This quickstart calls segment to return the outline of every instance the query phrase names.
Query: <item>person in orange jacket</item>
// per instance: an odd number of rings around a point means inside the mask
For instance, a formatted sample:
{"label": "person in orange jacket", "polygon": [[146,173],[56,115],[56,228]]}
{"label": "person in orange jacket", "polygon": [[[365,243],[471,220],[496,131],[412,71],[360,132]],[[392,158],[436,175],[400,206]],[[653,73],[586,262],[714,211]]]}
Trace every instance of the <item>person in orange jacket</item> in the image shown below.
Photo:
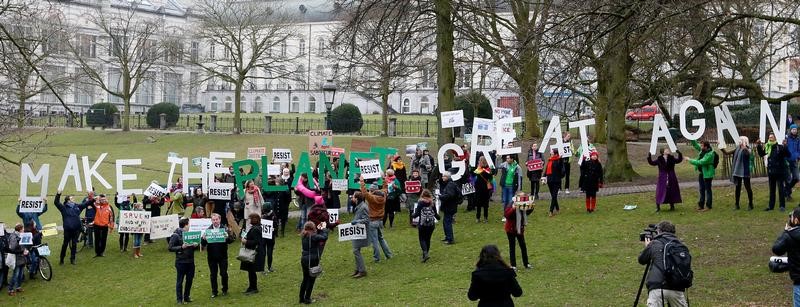
{"label": "person in orange jacket", "polygon": [[96,203],[96,211],[93,223],[95,242],[95,257],[103,257],[105,249],[109,230],[114,230],[114,214],[113,210],[110,206],[106,197],[104,194],[100,194],[97,202]]}

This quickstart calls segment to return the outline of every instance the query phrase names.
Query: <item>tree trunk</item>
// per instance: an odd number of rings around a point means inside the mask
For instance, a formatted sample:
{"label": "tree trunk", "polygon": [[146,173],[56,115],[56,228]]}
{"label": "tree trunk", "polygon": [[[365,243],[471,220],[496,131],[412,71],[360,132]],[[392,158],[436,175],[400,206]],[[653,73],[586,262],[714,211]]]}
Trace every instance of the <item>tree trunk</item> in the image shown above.
{"label": "tree trunk", "polygon": [[384,76],[381,81],[381,87],[380,91],[382,107],[382,123],[381,136],[388,136],[388,117],[389,95],[389,77]]}
{"label": "tree trunk", "polygon": [[24,92],[20,95],[18,95],[19,105],[19,109],[17,113],[17,128],[21,130],[24,126],[25,116],[25,110],[26,100]]}
{"label": "tree trunk", "polygon": [[541,131],[539,127],[538,108],[536,104],[536,95],[538,88],[538,80],[540,65],[538,55],[531,52],[527,55],[530,57],[520,73],[520,77],[517,81],[522,97],[522,102],[525,113],[524,121],[525,127],[523,135],[523,139],[530,139],[536,137],[541,137]]}
{"label": "tree trunk", "polygon": [[607,81],[602,90],[598,86],[598,93],[607,103],[608,108],[607,113],[607,160],[605,171],[605,179],[610,182],[630,181],[638,175],[633,169],[628,155],[625,132],[625,115],[631,96],[629,87],[633,62],[627,42],[624,38],[625,27],[621,27],[612,33],[611,39],[607,42],[608,46],[600,60],[602,67],[598,74],[599,79]]}
{"label": "tree trunk", "polygon": [[[595,121],[594,143],[603,144],[607,143],[606,131],[607,127],[606,123],[607,121],[608,98],[602,94],[608,91],[608,80],[605,79],[606,76],[598,76],[598,94],[595,100],[594,107]],[[595,67],[596,71],[601,71],[602,67]]]}
{"label": "tree trunk", "polygon": [[[434,9],[436,16],[436,32],[437,62],[437,75],[438,99],[437,118],[442,111],[451,111],[455,109],[455,74],[453,48],[454,38],[454,27],[452,19],[452,4],[451,0],[434,0]],[[438,132],[437,142],[439,146],[454,142],[454,138],[449,129],[445,129],[438,125],[439,133]]]}
{"label": "tree trunk", "polygon": [[[241,98],[243,83],[243,79],[241,79],[236,82],[235,86],[234,99],[234,115],[233,134],[241,134]],[[291,99],[290,101],[290,108],[291,106]]]}
{"label": "tree trunk", "polygon": [[119,114],[121,115],[122,129],[124,131],[130,131],[129,121],[130,117],[130,104],[133,93],[131,93],[131,80],[130,75],[127,71],[123,71],[123,93],[126,95],[123,99],[123,104],[124,114]]}

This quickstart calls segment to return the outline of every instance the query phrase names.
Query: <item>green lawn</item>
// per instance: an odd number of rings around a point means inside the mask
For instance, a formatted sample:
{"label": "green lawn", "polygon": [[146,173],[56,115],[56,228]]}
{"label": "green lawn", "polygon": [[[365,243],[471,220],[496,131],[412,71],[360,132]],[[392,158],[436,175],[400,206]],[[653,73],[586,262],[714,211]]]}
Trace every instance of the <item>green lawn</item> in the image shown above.
{"label": "green lawn", "polygon": [[[598,211],[590,215],[583,212],[583,199],[562,200],[562,214],[554,218],[546,218],[547,202],[540,202],[528,228],[527,241],[534,269],[519,271],[519,280],[525,292],[516,302],[518,306],[619,306],[631,304],[644,267],[635,262],[642,247],[637,235],[647,224],[669,219],[677,225],[678,236],[685,240],[694,257],[695,285],[688,293],[692,306],[789,306],[792,285],[786,274],[770,274],[766,266],[772,243],[784,226],[785,214],[778,212],[732,211],[732,188],[717,188],[715,192],[715,210],[698,214],[692,208],[697,196],[695,190],[683,190],[684,203],[674,212],[653,213],[652,193],[603,197],[598,200]],[[385,235],[397,257],[379,264],[367,263],[369,277],[352,281],[353,261],[349,242],[337,242],[336,235],[330,239],[323,258],[324,273],[315,286],[314,297],[323,306],[387,305],[392,306],[455,306],[474,305],[465,298],[470,276],[481,245],[497,243],[507,258],[507,243],[502,228],[499,205],[495,203],[491,208],[489,224],[474,224],[473,213],[459,213],[455,227],[456,245],[440,245],[441,227],[437,227],[429,263],[420,264],[416,230],[407,226],[403,217]],[[13,304],[37,306],[169,305],[174,303],[174,255],[170,254],[162,241],[144,248],[145,258],[137,260],[118,252],[116,233],[109,236],[107,257],[92,260],[90,250],[79,252],[78,265],[55,266],[53,282],[26,282],[24,294],[0,300]],[[51,163],[50,190],[54,192],[68,154],[88,155],[93,162],[102,151],[110,153],[99,172],[114,184],[113,159],[142,158],[144,165],[133,171],[139,175],[138,186],[152,179],[166,180],[166,155],[170,150],[191,158],[212,151],[235,151],[243,157],[250,146],[291,147],[296,154],[306,146],[307,138],[298,136],[161,134],[139,132],[60,131],[49,138],[49,144],[31,159],[37,164]],[[245,304],[280,306],[295,305],[301,276],[299,265],[299,238],[292,232],[277,240],[275,255],[275,272],[266,277],[259,276],[260,294],[244,297],[247,280],[234,258],[238,243],[230,247],[231,295],[211,300],[205,254],[196,254],[197,270],[193,291],[194,305]],[[19,172],[6,166],[0,186],[0,202],[7,204],[0,212],[0,220],[9,223],[16,220],[14,205],[18,191]],[[416,139],[372,138],[380,145],[404,145],[421,141]],[[765,185],[755,185],[757,209],[763,208],[766,202]],[[57,211],[53,208],[43,216],[43,222],[61,222]],[[694,180],[689,165],[680,165],[681,180]],[[54,256],[60,251],[60,237],[48,237]],[[650,178],[653,168],[636,162],[636,169]],[[336,137],[335,145],[349,147],[349,137]],[[639,209],[628,212],[621,210],[625,203],[639,204]],[[371,248],[362,250],[369,261]],[[643,161],[644,157],[636,156],[631,161]],[[352,218],[345,213],[344,222]]]}

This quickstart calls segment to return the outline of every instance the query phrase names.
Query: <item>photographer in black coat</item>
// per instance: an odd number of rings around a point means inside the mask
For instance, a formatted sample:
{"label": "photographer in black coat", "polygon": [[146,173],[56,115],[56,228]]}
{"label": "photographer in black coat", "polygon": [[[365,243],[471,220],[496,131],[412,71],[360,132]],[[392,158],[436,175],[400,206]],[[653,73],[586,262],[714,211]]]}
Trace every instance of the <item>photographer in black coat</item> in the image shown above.
{"label": "photographer in black coat", "polygon": [[664,251],[666,243],[672,241],[680,242],[675,235],[675,225],[668,221],[662,221],[656,225],[656,231],[657,235],[651,239],[644,238],[645,248],[638,258],[638,262],[643,265],[650,263],[649,271],[647,273],[646,285],[649,292],[647,303],[648,306],[663,306],[662,302],[668,303],[672,307],[684,307],[688,306],[685,294],[685,288],[670,285],[665,278],[664,257]]}
{"label": "photographer in black coat", "polygon": [[800,208],[795,208],[790,215],[789,222],[785,226],[785,230],[781,234],[772,247],[772,251],[774,254],[780,256],[787,253],[789,265],[789,275],[793,283],[793,290],[794,306],[800,306],[800,278],[800,226]]}

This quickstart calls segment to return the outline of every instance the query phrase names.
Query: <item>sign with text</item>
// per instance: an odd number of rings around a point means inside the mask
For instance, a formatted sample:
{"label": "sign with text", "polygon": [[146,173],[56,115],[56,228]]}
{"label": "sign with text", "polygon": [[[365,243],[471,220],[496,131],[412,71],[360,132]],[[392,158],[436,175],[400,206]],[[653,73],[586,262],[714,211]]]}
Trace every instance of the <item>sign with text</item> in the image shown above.
{"label": "sign with text", "polygon": [[333,134],[332,130],[309,130],[309,138],[308,149],[310,156],[319,155],[319,152],[326,152],[326,154],[330,152],[330,149],[333,145]]}
{"label": "sign with text", "polygon": [[441,128],[449,128],[460,127],[464,126],[464,121],[463,110],[456,110],[454,111],[441,112],[440,118],[441,122]]}
{"label": "sign with text", "polygon": [[290,149],[287,149],[276,148],[272,149],[272,163],[291,163],[292,161],[292,153]]}
{"label": "sign with text", "polygon": [[267,239],[273,239],[274,231],[273,221],[271,220],[263,219],[261,220],[262,228],[262,238]]}
{"label": "sign with text", "polygon": [[200,157],[196,157],[191,160],[193,166],[201,166],[202,164],[202,158]]}
{"label": "sign with text", "polygon": [[467,195],[475,193],[475,189],[474,185],[468,182],[463,184],[462,185],[462,195]]}
{"label": "sign with text", "polygon": [[415,181],[406,181],[405,186],[405,193],[412,194],[422,193],[421,192],[421,185],[420,181],[419,181],[413,180]]}
{"label": "sign with text", "polygon": [[23,232],[25,233],[20,233],[20,239],[19,244],[22,245],[33,245],[33,234],[29,232]]}
{"label": "sign with text", "polygon": [[118,233],[150,233],[150,225],[151,211],[132,211],[124,210],[120,212],[120,216],[118,228]]}
{"label": "sign with text", "polygon": [[144,192],[143,194],[148,197],[155,196],[160,198],[166,196],[167,192],[165,188],[163,188],[157,184],[152,182]]}
{"label": "sign with text", "polygon": [[339,224],[337,228],[339,235],[339,242],[346,241],[359,240],[363,240],[367,238],[366,226],[363,224],[354,224],[349,223],[345,224]]}
{"label": "sign with text", "polygon": [[227,238],[227,234],[225,230],[221,228],[217,229],[209,229],[204,232],[205,240],[206,238],[207,243],[223,243],[225,242]]}
{"label": "sign with text", "polygon": [[232,183],[220,183],[209,183],[209,190],[207,194],[209,199],[216,200],[230,200],[232,195],[231,195],[234,184]]}
{"label": "sign with text", "polygon": [[348,187],[348,184],[347,179],[333,179],[331,180],[332,186],[332,190],[337,191],[346,191]]}
{"label": "sign with text", "polygon": [[561,156],[564,157],[571,157],[573,154],[571,143],[572,142],[565,142],[563,145],[561,152]]}
{"label": "sign with text", "polygon": [[255,147],[251,148],[248,148],[247,155],[248,159],[258,160],[262,156],[266,155],[266,147]]}
{"label": "sign with text", "polygon": [[151,217],[150,222],[150,238],[153,239],[166,238],[170,237],[173,232],[178,228],[179,219],[178,215],[173,214],[165,216]]}
{"label": "sign with text", "polygon": [[201,235],[203,234],[199,231],[186,231],[188,232],[183,232],[183,243],[191,245],[191,244],[195,244],[199,245],[201,240]]}
{"label": "sign with text", "polygon": [[19,213],[41,213],[44,209],[45,202],[42,198],[38,197],[22,197],[19,206]]}
{"label": "sign with text", "polygon": [[361,178],[366,180],[371,179],[377,179],[381,178],[382,171],[380,165],[380,161],[376,159],[371,160],[361,161],[359,164],[361,171]]}
{"label": "sign with text", "polygon": [[197,231],[201,232],[209,228],[212,224],[212,222],[210,218],[195,218],[189,220],[189,231]]}
{"label": "sign with text", "polygon": [[328,223],[331,224],[338,222],[339,218],[339,210],[337,209],[327,209],[328,215],[329,213],[329,218]]}
{"label": "sign with text", "polygon": [[535,171],[542,170],[544,164],[542,159],[534,159],[526,162],[526,164],[528,171]]}
{"label": "sign with text", "polygon": [[337,157],[341,156],[345,152],[344,148],[336,147],[331,147],[330,150],[330,155],[333,157]]}

